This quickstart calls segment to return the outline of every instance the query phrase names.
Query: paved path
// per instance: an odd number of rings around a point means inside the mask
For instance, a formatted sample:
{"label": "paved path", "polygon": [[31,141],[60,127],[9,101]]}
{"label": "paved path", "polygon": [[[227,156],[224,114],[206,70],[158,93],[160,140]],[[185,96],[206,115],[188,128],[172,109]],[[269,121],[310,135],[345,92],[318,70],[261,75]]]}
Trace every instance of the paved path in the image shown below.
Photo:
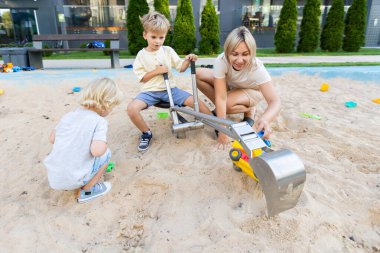
{"label": "paved path", "polygon": [[[337,62],[380,62],[380,55],[369,55],[365,56],[305,56],[283,57],[259,57],[265,63],[306,63]],[[45,68],[106,68],[110,67],[110,59],[93,59],[91,60],[44,60],[44,64]],[[196,64],[202,65],[206,65],[213,64],[214,58],[199,58]],[[134,59],[120,59],[120,66],[125,66],[133,63]]]}
{"label": "paved path", "polygon": [[[303,63],[342,62],[380,62],[380,55],[362,55],[358,56],[303,56],[281,57],[259,57],[265,63]],[[100,68],[98,69],[106,68],[110,68],[110,59],[91,59],[69,60],[44,60],[44,65],[45,69],[56,68]],[[208,65],[213,64],[214,58],[199,58],[197,62],[198,65]],[[133,63],[134,59],[121,59],[120,64],[122,67]]]}

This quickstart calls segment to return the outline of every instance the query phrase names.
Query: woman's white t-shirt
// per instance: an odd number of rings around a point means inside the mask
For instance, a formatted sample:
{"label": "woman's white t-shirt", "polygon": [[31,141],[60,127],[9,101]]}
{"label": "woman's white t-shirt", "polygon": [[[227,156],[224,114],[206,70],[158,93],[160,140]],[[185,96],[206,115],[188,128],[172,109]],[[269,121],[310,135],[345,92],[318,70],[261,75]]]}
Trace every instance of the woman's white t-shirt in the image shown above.
{"label": "woman's white t-shirt", "polygon": [[243,69],[237,72],[228,61],[223,52],[215,59],[213,72],[215,78],[225,78],[228,85],[230,89],[239,88],[247,89],[252,88],[258,85],[271,81],[271,77],[262,62],[262,61],[257,58],[252,58],[252,64]]}

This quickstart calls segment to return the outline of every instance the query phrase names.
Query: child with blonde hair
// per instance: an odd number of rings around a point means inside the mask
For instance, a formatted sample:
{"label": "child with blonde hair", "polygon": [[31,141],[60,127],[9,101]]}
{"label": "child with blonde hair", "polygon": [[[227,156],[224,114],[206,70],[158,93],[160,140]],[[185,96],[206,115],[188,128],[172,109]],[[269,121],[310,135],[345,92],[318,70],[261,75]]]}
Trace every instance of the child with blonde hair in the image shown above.
{"label": "child with blonde hair", "polygon": [[107,193],[111,188],[111,182],[99,182],[107,167],[111,156],[111,152],[107,146],[107,135],[108,123],[105,118],[112,110],[116,105],[120,104],[123,95],[117,84],[109,78],[103,78],[92,81],[83,91],[79,102],[81,107],[74,111],[68,113],[63,116],[57,125],[52,131],[49,139],[53,146],[52,150],[44,161],[47,171],[49,184],[53,189],[62,190],[79,190],[77,199],[78,203],[83,203]]}
{"label": "child with blonde hair", "polygon": [[[170,23],[165,16],[158,12],[151,12],[140,18],[144,29],[143,36],[148,46],[139,51],[133,64],[133,71],[140,81],[141,87],[141,91],[129,105],[127,109],[130,119],[141,132],[140,143],[138,147],[138,151],[146,151],[149,147],[153,134],[141,115],[141,111],[162,101],[169,102],[168,94],[163,77],[163,73],[168,73],[172,96],[175,105],[182,106],[188,106],[193,107],[194,101],[193,96],[189,93],[176,87],[171,70],[173,68],[180,72],[186,71],[191,61],[196,61],[198,57],[194,54],[190,54],[185,57],[185,60],[180,59],[177,53],[169,46],[163,46],[167,33],[170,27]],[[203,102],[199,101],[200,112],[211,114],[211,112]]]}

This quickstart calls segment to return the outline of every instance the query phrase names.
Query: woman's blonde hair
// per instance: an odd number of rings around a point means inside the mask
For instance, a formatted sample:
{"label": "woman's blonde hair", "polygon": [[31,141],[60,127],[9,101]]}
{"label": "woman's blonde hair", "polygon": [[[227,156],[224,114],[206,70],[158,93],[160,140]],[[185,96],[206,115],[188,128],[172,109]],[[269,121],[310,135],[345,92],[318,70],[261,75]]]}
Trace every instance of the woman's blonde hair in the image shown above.
{"label": "woman's blonde hair", "polygon": [[113,109],[116,105],[120,104],[123,97],[123,93],[115,82],[109,78],[104,78],[96,79],[88,84],[83,90],[82,95],[79,101],[80,105],[87,109],[92,109],[99,113]]}
{"label": "woman's blonde hair", "polygon": [[237,28],[236,28],[232,31],[230,33],[227,37],[224,44],[224,53],[227,60],[229,63],[229,56],[236,48],[241,42],[245,42],[247,46],[250,53],[251,58],[254,59],[256,56],[256,44],[255,40],[250,32],[246,27],[242,26],[241,26]]}
{"label": "woman's blonde hair", "polygon": [[166,17],[162,14],[158,12],[154,11],[146,14],[142,17],[140,17],[140,20],[144,29],[144,32],[150,32],[167,33],[170,28],[170,23]]}

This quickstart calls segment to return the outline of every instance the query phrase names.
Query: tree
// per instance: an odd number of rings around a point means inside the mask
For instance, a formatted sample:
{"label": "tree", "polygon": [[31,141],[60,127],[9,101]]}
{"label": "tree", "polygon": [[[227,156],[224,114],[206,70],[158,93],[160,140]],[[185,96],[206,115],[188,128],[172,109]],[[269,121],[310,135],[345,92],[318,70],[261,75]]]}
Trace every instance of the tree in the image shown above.
{"label": "tree", "polygon": [[136,55],[142,48],[146,46],[146,42],[143,37],[143,27],[140,21],[139,17],[149,12],[149,8],[147,2],[144,0],[130,0],[128,5],[127,14],[127,19],[128,41],[128,46],[129,50],[132,55]]}
{"label": "tree", "polygon": [[[169,6],[169,0],[154,0],[154,7],[155,11],[159,12],[165,16],[169,21],[171,24],[171,20]],[[170,45],[172,38],[172,30],[170,29],[167,34],[164,44],[165,45]]]}
{"label": "tree", "polygon": [[319,45],[320,29],[320,18],[321,14],[320,5],[320,0],[307,0],[306,4],[303,10],[303,16],[301,24],[301,28],[299,36],[299,41],[297,49],[298,52],[312,52],[316,50]]}
{"label": "tree", "polygon": [[343,50],[350,52],[355,52],[359,51],[360,47],[364,45],[365,40],[366,18],[367,0],[354,0],[346,15],[345,22],[344,36],[343,43]]}
{"label": "tree", "polygon": [[201,37],[199,44],[199,52],[203,54],[208,54],[217,53],[219,49],[220,45],[219,36],[220,31],[219,26],[219,18],[215,10],[215,8],[211,0],[207,0],[206,4],[201,14],[201,24],[199,29]]}
{"label": "tree", "polygon": [[192,52],[195,47],[196,42],[195,31],[194,19],[191,0],[178,0],[177,11],[177,15],[174,24],[174,31],[173,35],[172,44],[173,48],[180,54],[187,54]]}
{"label": "tree", "polygon": [[274,39],[275,46],[277,52],[281,53],[285,53],[292,52],[294,49],[295,44],[296,28],[297,15],[296,0],[284,0],[284,3],[280,13],[280,18],[278,24],[276,33]]}
{"label": "tree", "polygon": [[342,46],[343,33],[344,29],[344,4],[343,0],[334,0],[330,9],[327,16],[326,21],[323,27],[320,40],[320,46],[322,50],[326,50],[331,52],[335,52],[340,50]]}

